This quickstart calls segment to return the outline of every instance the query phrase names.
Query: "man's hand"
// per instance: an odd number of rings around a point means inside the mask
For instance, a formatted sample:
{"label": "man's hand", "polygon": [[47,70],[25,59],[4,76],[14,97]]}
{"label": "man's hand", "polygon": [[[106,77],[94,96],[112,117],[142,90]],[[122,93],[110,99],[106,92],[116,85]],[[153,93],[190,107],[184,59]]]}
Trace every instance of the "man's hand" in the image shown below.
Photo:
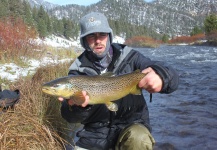
{"label": "man's hand", "polygon": [[[69,105],[71,106],[74,105],[78,105],[84,107],[86,107],[88,104],[89,100],[89,96],[88,96],[86,91],[82,91],[82,93],[85,99],[84,101],[73,99],[71,99],[67,100]],[[59,97],[58,100],[62,102],[64,99],[65,98]]]}
{"label": "man's hand", "polygon": [[142,73],[147,73],[147,75],[140,81],[138,85],[139,87],[144,89],[148,91],[149,93],[153,93],[160,92],[162,88],[163,84],[163,82],[159,75],[157,74],[156,73],[151,67],[148,68],[143,70]]}

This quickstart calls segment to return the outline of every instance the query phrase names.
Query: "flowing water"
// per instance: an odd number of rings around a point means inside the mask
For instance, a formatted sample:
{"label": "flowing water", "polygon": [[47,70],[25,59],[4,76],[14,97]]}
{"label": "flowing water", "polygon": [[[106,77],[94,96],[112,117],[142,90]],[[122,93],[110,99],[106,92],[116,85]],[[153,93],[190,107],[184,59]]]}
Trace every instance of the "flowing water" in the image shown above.
{"label": "flowing water", "polygon": [[[157,143],[161,143],[163,145],[160,149],[194,150],[215,150],[217,146],[217,47],[193,46],[163,46],[155,49],[151,48],[146,48],[138,49],[140,52],[154,60],[165,61],[179,72],[180,80],[179,89],[171,94],[153,94],[153,100],[151,103],[147,101],[149,109],[151,125],[153,129],[152,133]],[[144,94],[147,100],[149,100],[149,94],[144,91]]]}

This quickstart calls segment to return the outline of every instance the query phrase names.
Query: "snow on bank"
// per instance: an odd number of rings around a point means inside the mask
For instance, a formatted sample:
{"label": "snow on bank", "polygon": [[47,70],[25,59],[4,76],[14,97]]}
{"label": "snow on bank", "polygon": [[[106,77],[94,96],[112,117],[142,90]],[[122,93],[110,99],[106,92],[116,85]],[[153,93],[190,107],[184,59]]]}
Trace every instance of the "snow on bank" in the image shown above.
{"label": "snow on bank", "polygon": [[[38,39],[40,38],[36,39],[36,43],[38,44],[42,44],[47,45],[54,47],[61,47],[68,48],[73,46],[75,47],[82,48],[80,44],[80,41],[78,37],[77,40],[68,40],[64,38],[60,37],[58,37],[53,35],[51,36],[50,36],[44,39],[45,40]],[[114,36],[113,41],[114,43],[118,43],[123,44],[125,41],[122,37],[118,36]]]}
{"label": "snow on bank", "polygon": [[[47,57],[45,57],[40,60],[27,60],[28,64],[28,67],[23,68],[23,67],[18,66],[15,64],[14,63],[0,64],[0,79],[4,79],[12,81],[12,82],[17,80],[20,77],[34,74],[37,68],[48,64],[55,64],[59,62],[63,62],[70,61],[68,58],[59,60]],[[62,47],[66,48],[75,47],[81,48],[81,46],[79,40],[75,41],[66,39],[52,35],[52,36],[49,37],[44,39],[45,40],[38,39],[37,38],[35,42],[38,44],[48,45],[54,47]],[[113,38],[113,42],[123,44],[125,40],[122,38],[118,36],[116,36]]]}
{"label": "snow on bank", "polygon": [[40,60],[32,60],[34,59],[28,60],[28,67],[22,67],[15,65],[17,64],[12,63],[0,64],[0,73],[1,71],[0,78],[2,79],[6,79],[12,81],[12,82],[17,80],[19,78],[25,76],[31,75],[35,73],[36,69],[42,66],[44,66],[50,64],[56,64],[60,62],[64,62],[69,61],[72,59],[67,59],[57,60],[47,57],[45,57]]}
{"label": "snow on bank", "polygon": [[52,35],[48,37],[47,37],[44,39],[43,40],[39,38],[37,40],[36,38],[36,43],[42,45],[46,45],[54,47],[62,47],[67,48],[72,47],[72,46],[81,48],[81,45],[79,44],[79,40],[73,41],[75,40],[70,40],[60,37]]}
{"label": "snow on bank", "polygon": [[125,39],[119,36],[114,36],[113,41],[114,43],[118,43],[123,44],[125,41]]}

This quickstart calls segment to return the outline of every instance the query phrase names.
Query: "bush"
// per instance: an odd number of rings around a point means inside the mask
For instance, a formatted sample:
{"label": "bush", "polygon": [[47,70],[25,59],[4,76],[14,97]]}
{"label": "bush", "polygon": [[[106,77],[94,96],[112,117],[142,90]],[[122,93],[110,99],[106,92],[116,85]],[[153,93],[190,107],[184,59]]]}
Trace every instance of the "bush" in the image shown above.
{"label": "bush", "polygon": [[31,39],[35,38],[36,37],[36,33],[34,29],[27,26],[25,24],[22,19],[5,18],[0,20],[0,51],[1,55],[0,56],[0,60],[5,59],[11,58],[15,58],[18,56],[22,55],[26,55],[27,51],[31,49],[33,45],[31,43]]}
{"label": "bush", "polygon": [[196,34],[198,35],[189,36],[185,36],[177,37],[168,41],[169,44],[186,43],[189,43],[187,44],[191,43],[196,42],[196,41],[205,39],[205,35],[203,34]]}
{"label": "bush", "polygon": [[130,38],[132,39],[127,39],[124,44],[125,44],[132,47],[157,47],[159,46],[161,42],[153,39],[150,37],[140,36],[136,36],[134,37]]}

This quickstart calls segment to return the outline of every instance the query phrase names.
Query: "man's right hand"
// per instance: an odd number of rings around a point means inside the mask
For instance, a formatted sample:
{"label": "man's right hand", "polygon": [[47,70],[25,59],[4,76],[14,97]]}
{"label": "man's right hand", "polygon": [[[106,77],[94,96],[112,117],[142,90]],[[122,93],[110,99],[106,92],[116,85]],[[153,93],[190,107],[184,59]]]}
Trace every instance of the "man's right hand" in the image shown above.
{"label": "man's right hand", "polygon": [[[88,105],[89,101],[89,96],[88,96],[86,91],[82,91],[83,97],[84,95],[85,100],[82,102],[79,100],[80,101],[71,99],[67,100],[67,101],[70,106],[74,105],[83,106],[81,107],[86,107]],[[61,97],[60,97],[57,99],[61,102],[65,99]]]}

